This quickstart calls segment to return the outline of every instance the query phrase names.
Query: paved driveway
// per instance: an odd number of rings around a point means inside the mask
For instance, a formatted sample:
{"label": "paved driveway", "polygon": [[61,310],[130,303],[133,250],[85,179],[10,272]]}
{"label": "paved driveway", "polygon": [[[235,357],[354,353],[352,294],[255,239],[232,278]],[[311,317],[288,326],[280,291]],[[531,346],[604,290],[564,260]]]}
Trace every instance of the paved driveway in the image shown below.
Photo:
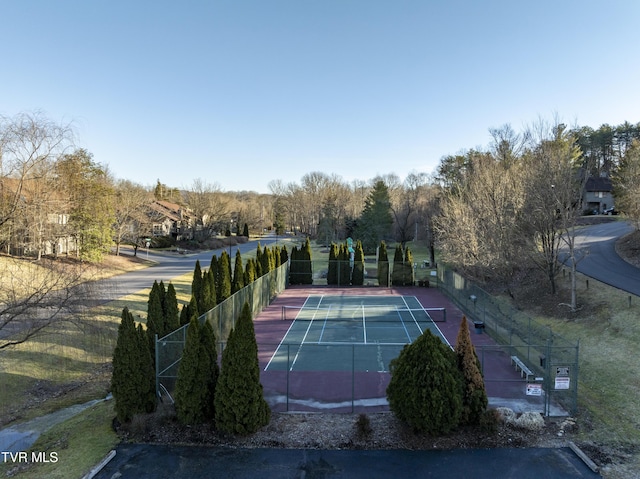
{"label": "paved driveway", "polygon": [[618,239],[634,229],[628,222],[616,221],[591,226],[581,229],[577,235],[576,247],[587,253],[576,265],[578,271],[602,282],[631,293],[640,296],[640,270],[621,259],[615,251],[615,244]]}
{"label": "paved driveway", "polygon": [[539,448],[517,449],[473,449],[444,451],[370,450],[305,450],[283,449],[242,449],[141,445],[125,444],[118,446],[116,457],[95,477],[99,479],[153,479],[164,478],[187,479],[222,478],[246,479],[265,478],[273,479],[310,478],[346,478],[350,479],[405,478],[526,479],[552,478],[556,479],[601,478],[599,474],[594,473],[568,448],[543,449]]}

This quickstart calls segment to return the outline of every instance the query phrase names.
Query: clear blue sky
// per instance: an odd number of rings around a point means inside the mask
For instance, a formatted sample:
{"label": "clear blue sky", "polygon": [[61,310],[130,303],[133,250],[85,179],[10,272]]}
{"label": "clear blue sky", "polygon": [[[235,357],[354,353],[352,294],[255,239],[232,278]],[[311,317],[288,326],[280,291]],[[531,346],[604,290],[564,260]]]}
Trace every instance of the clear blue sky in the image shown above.
{"label": "clear blue sky", "polygon": [[347,181],[393,172],[403,178],[411,171],[431,173],[443,156],[490,144],[489,128],[509,123],[518,131],[542,118],[550,122],[556,117],[571,125],[590,126],[640,122],[640,63],[636,58],[640,40],[640,4],[639,0],[583,1],[565,0],[431,0],[413,1],[339,0],[239,1],[0,0],[0,114],[10,116],[23,111],[41,110],[50,119],[75,125],[79,145],[92,153],[96,161],[108,165],[114,176],[153,186],[157,179],[173,187],[188,187],[197,177],[228,191],[248,189],[266,193],[269,180],[296,181],[311,170],[337,174]]}

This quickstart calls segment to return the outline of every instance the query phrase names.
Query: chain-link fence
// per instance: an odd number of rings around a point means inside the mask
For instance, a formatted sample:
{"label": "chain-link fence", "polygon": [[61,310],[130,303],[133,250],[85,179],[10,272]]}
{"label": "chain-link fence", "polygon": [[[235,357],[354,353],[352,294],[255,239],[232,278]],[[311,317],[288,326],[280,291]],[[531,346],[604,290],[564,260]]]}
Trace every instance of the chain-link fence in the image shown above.
{"label": "chain-link fence", "polygon": [[500,302],[474,283],[453,271],[445,268],[438,268],[438,285],[474,323],[476,328],[487,333],[502,346],[501,350],[506,352],[513,367],[521,371],[528,384],[527,393],[533,395],[541,394],[545,397],[544,412],[549,415],[552,401],[557,401],[573,414],[577,411],[579,341],[572,342],[553,332],[551,328],[541,324],[526,314],[505,303]]}
{"label": "chain-link fence", "polygon": [[[284,264],[264,275],[231,296],[211,310],[200,316],[200,321],[209,321],[213,328],[217,339],[221,344],[225,343],[245,303],[249,304],[253,317],[257,316],[277,295],[286,288],[288,277],[288,264]],[[171,395],[175,385],[179,365],[186,340],[186,333],[188,324],[162,338],[156,339],[156,386],[158,395],[167,394]]]}

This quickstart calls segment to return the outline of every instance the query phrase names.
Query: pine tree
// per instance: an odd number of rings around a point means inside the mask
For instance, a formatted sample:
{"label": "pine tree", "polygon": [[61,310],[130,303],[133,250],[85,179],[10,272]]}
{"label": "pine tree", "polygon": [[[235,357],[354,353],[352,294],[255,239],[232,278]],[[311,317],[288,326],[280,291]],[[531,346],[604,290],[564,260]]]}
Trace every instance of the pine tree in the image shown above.
{"label": "pine tree", "polygon": [[256,338],[249,304],[245,303],[234,328],[229,335],[226,347],[222,353],[222,365],[215,395],[215,423],[218,430],[225,433],[240,434],[250,434],[265,426],[270,421],[270,409],[263,396],[263,388],[260,382],[260,373]]}
{"label": "pine tree", "polygon": [[234,269],[233,276],[232,293],[239,291],[244,287],[244,277],[243,264],[239,248],[236,252]]}
{"label": "pine tree", "polygon": [[352,274],[352,284],[360,286],[364,284],[364,254],[361,241],[359,239],[356,243],[355,253],[354,260],[354,266]]}
{"label": "pine tree", "polygon": [[380,286],[387,287],[389,286],[389,264],[386,243],[382,241],[379,248],[378,253],[378,283]]}
{"label": "pine tree", "polygon": [[113,369],[111,385],[111,390],[115,400],[115,409],[119,422],[129,422],[135,414],[149,412],[153,409],[154,391],[154,383],[151,383],[149,378],[154,378],[147,342],[146,335],[141,335],[135,325],[133,316],[126,306],[122,312],[116,345],[113,355]]}
{"label": "pine tree", "polygon": [[271,262],[269,256],[269,251],[267,247],[265,246],[263,251],[260,257],[261,263],[261,269],[262,275],[264,275],[270,272],[272,268],[271,267]]}
{"label": "pine tree", "polygon": [[478,424],[487,408],[488,400],[481,371],[481,365],[471,340],[470,334],[466,317],[463,316],[457,337],[455,350],[457,357],[457,365],[464,379],[464,386],[462,419],[462,423],[467,424]]}
{"label": "pine tree", "polygon": [[461,375],[457,367],[457,361],[455,353],[427,329],[417,340],[403,348],[399,356],[390,362],[391,379],[386,391],[390,408],[398,418],[406,423],[416,432],[425,432],[434,436],[449,433],[460,425],[462,414],[462,397],[463,385]]}
{"label": "pine tree", "polygon": [[280,250],[280,264],[286,264],[289,259],[287,248],[284,244]]}
{"label": "pine tree", "polygon": [[393,218],[391,212],[391,205],[388,188],[382,179],[375,182],[375,183],[365,202],[365,205],[357,224],[356,232],[356,236],[362,240],[364,252],[367,254],[373,253],[378,243],[389,235],[393,222]]}
{"label": "pine tree", "polygon": [[248,238],[249,238],[249,231],[248,224],[246,223],[244,223],[243,231],[242,235]]}

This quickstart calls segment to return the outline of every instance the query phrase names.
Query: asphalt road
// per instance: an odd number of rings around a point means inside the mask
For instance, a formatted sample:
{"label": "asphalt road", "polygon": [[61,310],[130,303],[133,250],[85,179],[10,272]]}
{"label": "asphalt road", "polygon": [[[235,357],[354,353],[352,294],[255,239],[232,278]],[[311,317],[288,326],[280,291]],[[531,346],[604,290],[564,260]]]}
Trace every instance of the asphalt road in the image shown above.
{"label": "asphalt road", "polygon": [[618,239],[633,230],[632,226],[626,222],[620,221],[616,221],[591,226],[581,229],[576,238],[576,246],[584,256],[576,262],[576,267],[579,272],[612,286],[636,295],[640,296],[640,270],[621,259],[615,251],[615,244]]}
{"label": "asphalt road", "polygon": [[307,450],[285,449],[252,449],[208,447],[165,446],[136,444],[120,444],[116,450],[116,455],[102,471],[96,475],[95,479],[153,479],[163,478],[182,479],[229,478],[241,479],[346,478],[350,479],[405,478],[526,479],[552,478],[557,479],[600,478],[599,474],[593,472],[568,448],[543,448],[473,449],[440,451],[380,450]]}
{"label": "asphalt road", "polygon": [[[219,249],[187,254],[156,252],[152,251],[148,253],[143,249],[138,249],[138,256],[156,262],[153,266],[140,270],[134,271],[96,282],[99,287],[93,289],[101,295],[95,301],[100,302],[111,301],[147,288],[151,287],[154,281],[164,281],[166,286],[171,279],[193,271],[198,260],[203,268],[208,268],[213,255],[220,255],[223,250]],[[258,243],[263,247],[275,244],[278,240],[274,234],[257,240],[225,248],[231,255],[232,265],[235,260],[236,251],[240,250],[241,254],[255,251]],[[123,254],[131,253],[125,250]],[[280,237],[279,242],[284,241]]]}

